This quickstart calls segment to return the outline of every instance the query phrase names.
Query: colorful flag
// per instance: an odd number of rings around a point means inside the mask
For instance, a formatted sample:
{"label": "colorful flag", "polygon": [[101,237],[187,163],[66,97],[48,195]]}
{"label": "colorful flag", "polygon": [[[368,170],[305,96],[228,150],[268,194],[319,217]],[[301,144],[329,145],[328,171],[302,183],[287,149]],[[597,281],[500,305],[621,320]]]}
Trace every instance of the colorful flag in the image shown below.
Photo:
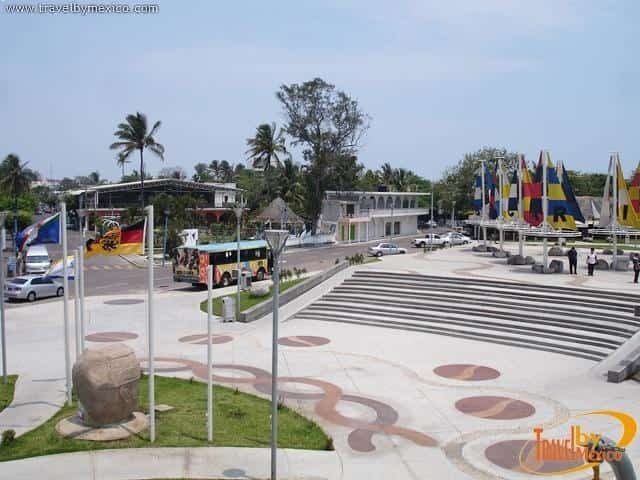
{"label": "colorful flag", "polygon": [[557,175],[561,182],[562,187],[567,203],[567,207],[569,214],[573,217],[575,221],[584,222],[586,221],[581,211],[578,203],[570,183],[568,175],[562,162],[559,162],[556,167]]}
{"label": "colorful flag", "polygon": [[[63,269],[63,263],[61,258],[51,265],[51,267],[45,272],[44,276],[52,278],[61,278],[64,276]],[[67,258],[67,273],[68,279],[74,279],[75,275],[74,255],[68,255]]]}
{"label": "colorful flag", "polygon": [[[541,157],[539,160],[539,164],[536,170],[536,174],[533,178],[527,166],[523,155],[521,159],[522,164],[523,200],[523,213],[525,222],[532,226],[538,226],[542,223],[543,217],[541,198],[542,196],[542,178]],[[539,170],[539,178],[537,178]]]}
{"label": "colorful flag", "polygon": [[485,168],[485,187],[487,191],[488,195],[488,203],[487,208],[489,219],[496,219],[498,215],[496,205],[496,186],[495,177],[489,170]]}
{"label": "colorful flag", "polygon": [[474,180],[474,194],[473,207],[475,211],[480,215],[482,211],[482,179],[481,174],[482,176],[481,168],[479,168],[476,173]]}
{"label": "colorful flag", "polygon": [[616,156],[617,182],[618,216],[618,220],[621,225],[628,226],[635,228],[640,228],[640,220],[631,204],[630,197],[620,162],[619,157]]}
{"label": "colorful flag", "polygon": [[519,184],[518,173],[517,168],[513,173],[509,186],[509,192],[508,197],[507,208],[510,214],[518,211],[519,195]]}
{"label": "colorful flag", "polygon": [[88,240],[86,246],[86,257],[97,255],[116,255],[141,254],[143,245],[145,221],[142,220],[134,224],[126,227],[117,227],[107,232],[97,240]]}
{"label": "colorful flag", "polygon": [[629,189],[629,194],[632,206],[636,213],[640,215],[640,162],[634,173]]}
{"label": "colorful flag", "polygon": [[21,252],[30,245],[45,244],[55,244],[60,243],[60,213],[57,213],[52,216],[35,223],[27,227],[16,235],[15,241],[16,249]]}
{"label": "colorful flag", "polygon": [[547,155],[547,206],[547,223],[557,229],[561,229],[576,230],[575,220],[569,209],[568,203],[561,183],[556,170]]}

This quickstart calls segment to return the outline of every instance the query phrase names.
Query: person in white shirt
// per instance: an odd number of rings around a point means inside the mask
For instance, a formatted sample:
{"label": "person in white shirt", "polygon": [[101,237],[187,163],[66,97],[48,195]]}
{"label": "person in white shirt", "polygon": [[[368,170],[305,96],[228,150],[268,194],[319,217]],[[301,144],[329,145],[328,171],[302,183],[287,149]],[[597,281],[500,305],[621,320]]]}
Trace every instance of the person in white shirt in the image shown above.
{"label": "person in white shirt", "polygon": [[593,276],[595,266],[598,262],[598,259],[596,254],[594,248],[590,248],[590,252],[587,256],[587,262],[588,274],[589,276]]}

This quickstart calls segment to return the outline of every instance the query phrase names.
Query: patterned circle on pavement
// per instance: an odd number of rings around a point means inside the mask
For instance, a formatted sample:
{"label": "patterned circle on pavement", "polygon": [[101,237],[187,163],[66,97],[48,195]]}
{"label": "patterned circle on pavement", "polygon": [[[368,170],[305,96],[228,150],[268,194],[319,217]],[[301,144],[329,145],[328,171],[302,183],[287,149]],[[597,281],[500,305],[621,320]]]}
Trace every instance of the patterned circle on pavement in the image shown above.
{"label": "patterned circle on pavement", "polygon": [[501,372],[489,367],[471,364],[449,364],[436,367],[433,371],[438,375],[445,378],[468,381],[480,381],[491,380],[499,377]]}
{"label": "patterned circle on pavement", "polygon": [[281,337],[278,341],[279,344],[284,346],[299,347],[312,347],[324,345],[330,343],[330,340],[324,337],[312,336],[291,336],[287,337]]}
{"label": "patterned circle on pavement", "polygon": [[457,401],[455,407],[463,413],[486,419],[499,420],[508,420],[519,419],[531,416],[535,413],[535,408],[529,403],[511,398],[496,396],[475,396],[473,397],[467,397]]}
{"label": "patterned circle on pavement", "polygon": [[[584,462],[580,459],[560,461],[543,460],[538,458],[536,450],[536,442],[533,440],[504,440],[488,446],[485,450],[485,455],[488,460],[499,467],[509,470],[519,472],[528,471],[532,473],[543,474],[549,475],[555,473],[559,473],[582,465]],[[557,454],[566,458],[570,458],[571,450],[559,445],[554,447],[554,453],[558,449]],[[561,450],[566,450],[568,455],[561,455]]]}
{"label": "patterned circle on pavement", "polygon": [[[179,338],[179,342],[184,343],[188,343],[194,345],[207,345],[207,334],[196,334],[194,335],[190,335]],[[227,335],[217,334],[212,334],[211,339],[211,344],[221,344],[231,342],[233,339],[233,337]]]}
{"label": "patterned circle on pavement", "polygon": [[110,331],[106,332],[99,332],[91,334],[86,335],[85,338],[87,341],[96,342],[119,342],[128,340],[132,340],[138,338],[137,334],[132,332],[114,331]]}
{"label": "patterned circle on pavement", "polygon": [[104,304],[109,305],[128,305],[144,303],[144,300],[140,299],[128,299],[125,298],[121,299],[117,299],[104,301]]}

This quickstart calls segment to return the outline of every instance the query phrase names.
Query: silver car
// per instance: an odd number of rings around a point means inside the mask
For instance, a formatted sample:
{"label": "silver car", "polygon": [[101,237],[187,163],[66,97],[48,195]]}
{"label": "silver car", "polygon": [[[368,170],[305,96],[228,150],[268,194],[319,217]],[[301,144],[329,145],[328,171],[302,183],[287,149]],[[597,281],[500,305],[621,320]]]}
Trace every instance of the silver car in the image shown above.
{"label": "silver car", "polygon": [[403,254],[407,254],[407,249],[398,247],[396,244],[390,243],[380,243],[379,245],[368,247],[368,252],[369,256],[373,256],[380,257],[384,255]]}
{"label": "silver car", "polygon": [[4,290],[4,296],[10,300],[26,300],[33,303],[36,299],[57,296],[62,296],[64,292],[63,286],[58,281],[48,277],[40,276],[21,276],[10,279],[5,283]]}

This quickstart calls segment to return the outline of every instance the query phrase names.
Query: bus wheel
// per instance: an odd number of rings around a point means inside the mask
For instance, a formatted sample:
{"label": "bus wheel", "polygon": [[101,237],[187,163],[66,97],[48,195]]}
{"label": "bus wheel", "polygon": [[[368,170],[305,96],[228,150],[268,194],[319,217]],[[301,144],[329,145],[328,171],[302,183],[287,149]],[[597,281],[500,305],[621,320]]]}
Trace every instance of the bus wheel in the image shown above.
{"label": "bus wheel", "polygon": [[265,278],[265,270],[262,268],[260,268],[257,273],[256,277],[257,281],[263,281]]}
{"label": "bus wheel", "polygon": [[226,287],[230,285],[231,283],[231,276],[228,274],[230,273],[226,273],[222,276],[221,281],[221,285],[222,287]]}

